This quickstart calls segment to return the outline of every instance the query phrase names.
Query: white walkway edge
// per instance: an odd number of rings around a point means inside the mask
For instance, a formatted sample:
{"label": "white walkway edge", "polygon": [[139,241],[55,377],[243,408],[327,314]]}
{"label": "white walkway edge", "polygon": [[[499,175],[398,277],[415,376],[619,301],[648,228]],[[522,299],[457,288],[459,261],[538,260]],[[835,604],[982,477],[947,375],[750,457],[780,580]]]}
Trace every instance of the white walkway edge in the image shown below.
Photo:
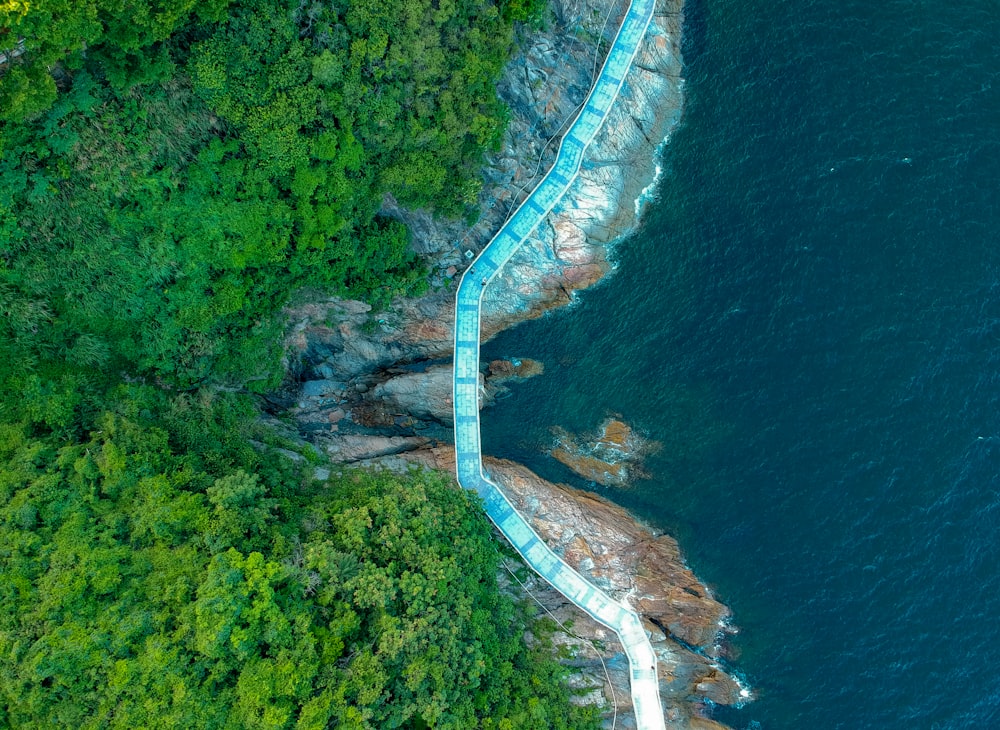
{"label": "white walkway edge", "polygon": [[611,109],[653,15],[655,0],[632,0],[588,99],[561,142],[555,164],[463,275],[456,296],[453,387],[457,479],[462,487],[477,492],[483,500],[487,514],[532,569],[586,613],[618,634],[630,665],[630,687],[638,730],[661,730],[665,727],[656,669],[656,656],[637,613],[610,598],[553,553],[482,469],[478,390],[481,306],[484,290],[524,241],[565,194],[579,172],[585,152]]}

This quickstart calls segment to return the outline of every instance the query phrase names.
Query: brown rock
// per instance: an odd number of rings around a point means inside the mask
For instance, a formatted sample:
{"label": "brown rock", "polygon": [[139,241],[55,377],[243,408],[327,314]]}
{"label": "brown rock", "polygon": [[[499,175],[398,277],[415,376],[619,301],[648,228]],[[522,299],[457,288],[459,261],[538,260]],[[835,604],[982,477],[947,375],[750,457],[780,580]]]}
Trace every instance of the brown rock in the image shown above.
{"label": "brown rock", "polygon": [[[716,601],[685,564],[675,540],[638,522],[622,508],[597,495],[546,482],[524,467],[511,462],[486,458],[489,473],[497,479],[515,505],[525,513],[554,550],[596,583],[620,596],[633,596],[632,602],[640,612],[671,635],[690,645],[708,650],[716,643],[721,627],[729,617],[728,608]],[[584,556],[594,561],[592,569],[578,564]]]}
{"label": "brown rock", "polygon": [[702,717],[693,717],[688,720],[687,727],[691,730],[731,730],[728,726],[722,724],[708,718]]}
{"label": "brown rock", "polygon": [[563,271],[563,276],[566,288],[572,290],[576,290],[588,288],[592,286],[602,279],[608,270],[607,264],[586,264],[588,265],[568,266]]}
{"label": "brown rock", "polygon": [[508,360],[494,360],[489,363],[488,367],[490,375],[494,377],[510,377],[514,374],[515,368],[512,362]]}
{"label": "brown rock", "polygon": [[582,570],[592,570],[595,564],[595,557],[586,540],[581,536],[577,535],[570,540],[564,548],[564,556],[567,561],[574,565],[578,565]]}
{"label": "brown rock", "polygon": [[589,455],[572,452],[565,448],[558,447],[551,450],[550,455],[587,480],[606,485],[623,485],[628,481],[629,475],[626,465],[622,463],[612,464],[595,457]]}
{"label": "brown rock", "polygon": [[351,419],[355,424],[372,429],[383,427],[388,427],[394,425],[394,417],[392,413],[388,411],[382,403],[370,401],[364,401],[353,404],[351,408],[350,413]]}
{"label": "brown rock", "polygon": [[553,219],[551,224],[555,232],[554,241],[554,254],[559,261],[575,266],[595,263],[596,252],[593,246],[588,244],[584,231],[572,220],[564,216],[558,216]]}
{"label": "brown rock", "polygon": [[741,701],[740,692],[742,688],[732,677],[717,669],[710,672],[697,683],[696,689],[708,699],[718,704],[727,705],[734,705]]}
{"label": "brown rock", "polygon": [[544,364],[539,361],[527,358],[513,360],[505,359],[491,361],[488,366],[488,380],[497,385],[510,381],[522,381],[528,378],[544,374]]}
{"label": "brown rock", "polygon": [[[552,549],[589,580],[636,608],[643,618],[659,660],[658,673],[669,727],[723,728],[702,716],[705,701],[729,705],[752,699],[741,694],[742,687],[708,656],[714,652],[721,628],[728,620],[729,612],[693,574],[685,564],[675,540],[638,522],[623,509],[597,495],[544,481],[524,467],[508,461],[486,458],[484,467]],[[522,586],[542,605],[549,616],[572,627],[572,632],[557,632],[553,640],[570,654],[569,665],[584,674],[578,681],[599,681],[605,671],[588,640],[599,640],[605,648],[605,662],[622,650],[612,634],[577,609],[533,574]],[[436,447],[405,454],[403,458],[437,469],[454,470],[454,451],[449,447]],[[610,705],[612,693],[617,698],[620,722],[629,705],[628,673],[611,669],[611,685],[605,687],[604,696]],[[605,434],[611,444],[627,442],[626,430],[614,426]],[[689,645],[698,648],[702,653],[691,652]]]}
{"label": "brown rock", "polygon": [[434,470],[445,471],[454,474],[456,470],[455,453],[453,447],[449,446],[434,446],[419,449],[405,455],[406,459],[411,463],[420,464]]}
{"label": "brown rock", "polygon": [[440,354],[451,350],[453,338],[453,325],[454,319],[453,314],[442,311],[441,315],[442,319],[420,319],[408,323],[404,332],[406,339],[411,342],[421,342],[431,344],[433,348],[431,354]]}
{"label": "brown rock", "polygon": [[550,455],[587,480],[608,486],[626,486],[633,478],[643,475],[642,461],[645,456],[659,449],[660,444],[643,438],[624,422],[614,418],[608,418],[594,434],[577,437],[560,428],[552,429],[559,444],[550,451]]}
{"label": "brown rock", "polygon": [[603,445],[610,448],[614,448],[624,452],[631,449],[630,442],[633,437],[632,429],[625,423],[616,419],[610,419],[602,425],[602,432],[598,438],[598,442]]}

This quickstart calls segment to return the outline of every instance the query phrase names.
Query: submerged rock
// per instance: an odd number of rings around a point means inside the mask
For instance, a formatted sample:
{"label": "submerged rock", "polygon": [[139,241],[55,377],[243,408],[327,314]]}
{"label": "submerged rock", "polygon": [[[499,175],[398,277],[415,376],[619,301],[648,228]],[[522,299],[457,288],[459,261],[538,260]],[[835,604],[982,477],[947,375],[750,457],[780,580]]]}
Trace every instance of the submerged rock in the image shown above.
{"label": "submerged rock", "polygon": [[544,364],[539,361],[527,358],[511,358],[491,361],[488,366],[488,370],[491,380],[497,384],[513,381],[519,382],[544,373]]}
{"label": "submerged rock", "polygon": [[624,487],[637,477],[646,476],[642,468],[642,461],[645,456],[658,450],[662,445],[639,435],[627,424],[615,418],[609,418],[602,423],[596,433],[578,437],[559,427],[552,429],[557,441],[549,453],[553,457],[587,480],[607,486]]}

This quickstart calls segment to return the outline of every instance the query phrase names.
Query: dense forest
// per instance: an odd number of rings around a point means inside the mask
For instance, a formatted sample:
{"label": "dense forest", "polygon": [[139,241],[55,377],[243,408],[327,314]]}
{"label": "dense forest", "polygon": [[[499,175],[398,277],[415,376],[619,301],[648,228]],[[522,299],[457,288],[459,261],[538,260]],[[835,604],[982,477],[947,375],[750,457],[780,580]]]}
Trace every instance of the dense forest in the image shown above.
{"label": "dense forest", "polygon": [[257,398],[284,378],[281,311],[295,292],[311,287],[384,305],[398,294],[419,292],[426,277],[401,223],[378,215],[384,195],[449,216],[472,215],[483,155],[499,142],[506,120],[494,84],[512,48],[516,23],[537,20],[542,0],[0,0],[0,727],[411,728],[596,728],[594,713],[571,708],[559,667],[545,652],[524,645],[524,611],[498,590],[499,547],[477,505],[444,475],[341,473],[317,481],[311,453],[294,462],[273,446],[290,447],[260,424]]}
{"label": "dense forest", "polygon": [[3,426],[0,454],[5,466],[0,478],[0,726],[23,728],[474,728],[572,728],[589,726],[588,713],[570,709],[555,660],[525,647],[518,607],[498,592],[496,576],[500,558],[484,515],[446,477],[427,472],[405,478],[354,471],[320,483],[310,479],[291,461],[265,457],[246,444],[254,429],[244,396],[169,398],[153,387],[125,387],[85,440],[67,445],[31,437],[23,427]]}
{"label": "dense forest", "polygon": [[[512,46],[512,18],[523,6],[498,7],[490,0],[353,0],[343,3],[291,0],[246,0],[232,4],[186,0],[0,0],[0,38],[24,39],[25,52],[6,63],[0,74],[0,234],[3,362],[31,363],[34,372],[62,378],[64,369],[149,374],[183,387],[227,380],[271,388],[281,376],[277,314],[290,292],[307,285],[384,304],[394,295],[419,288],[424,280],[402,224],[376,215],[386,192],[408,206],[430,206],[447,215],[462,214],[477,197],[482,154],[500,141],[506,111],[496,98],[495,81]],[[24,368],[19,366],[14,392],[26,389]]]}

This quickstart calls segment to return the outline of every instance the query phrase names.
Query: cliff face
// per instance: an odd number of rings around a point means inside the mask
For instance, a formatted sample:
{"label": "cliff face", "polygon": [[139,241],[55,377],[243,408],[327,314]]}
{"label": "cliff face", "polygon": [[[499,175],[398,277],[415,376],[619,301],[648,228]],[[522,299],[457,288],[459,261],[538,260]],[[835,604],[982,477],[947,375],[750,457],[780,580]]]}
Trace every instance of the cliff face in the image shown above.
{"label": "cliff face", "polygon": [[[521,51],[508,66],[497,90],[513,115],[500,152],[487,162],[478,223],[469,228],[461,221],[436,220],[426,211],[406,211],[387,198],[382,211],[406,222],[413,233],[413,246],[431,262],[433,292],[420,298],[397,300],[387,312],[371,313],[360,303],[326,299],[289,310],[295,328],[288,342],[290,354],[314,371],[328,370],[339,380],[361,377],[401,362],[450,357],[454,290],[450,285],[468,264],[465,251],[479,252],[542,176],[555,157],[560,137],[586,96],[605,49],[622,16],[625,4],[620,0],[607,4],[593,0],[552,0],[549,31],[527,33],[520,39]],[[656,150],[679,119],[681,106],[680,51],[681,0],[662,0],[617,103],[587,155],[581,174],[561,203],[487,291],[484,322],[485,337],[568,301],[573,291],[593,284],[609,270],[608,246],[628,232],[637,220],[636,200],[654,178]],[[594,44],[602,38],[601,52]]]}
{"label": "cliff face", "polygon": [[[558,207],[488,290],[484,335],[489,336],[511,324],[565,301],[573,290],[592,285],[608,271],[607,245],[622,236],[636,221],[635,201],[654,176],[656,149],[679,120],[682,105],[679,50],[682,0],[662,0],[615,108],[588,152],[581,175]],[[480,219],[474,227],[434,219],[424,211],[402,211],[389,199],[384,210],[405,220],[414,232],[417,250],[439,258],[437,281],[443,283],[466,265],[465,251],[479,252],[554,161],[560,138],[585,99],[603,59],[603,54],[627,7],[623,0],[552,0],[550,7],[551,31],[530,33],[521,37],[521,51],[509,65],[497,88],[500,96],[511,108],[512,118],[501,152],[490,160],[480,201]]]}
{"label": "cliff face", "polygon": [[[497,89],[513,111],[503,148],[487,165],[479,221],[473,226],[435,219],[428,212],[403,210],[387,197],[382,211],[405,221],[414,235],[413,246],[430,263],[432,292],[420,298],[396,300],[388,311],[373,312],[364,303],[320,297],[288,311],[293,325],[287,344],[291,370],[299,378],[271,398],[274,409],[296,418],[300,432],[335,461],[403,468],[412,461],[453,471],[452,435],[451,366],[454,282],[470,261],[467,255],[483,248],[553,161],[560,137],[584,98],[625,7],[624,1],[552,0],[547,30],[523,35],[520,53],[509,65]],[[653,182],[657,149],[681,116],[680,48],[681,0],[662,0],[618,103],[587,155],[581,174],[564,199],[486,292],[483,338],[570,301],[574,291],[592,285],[610,270],[608,249],[636,223],[641,192]],[[660,658],[659,673],[669,728],[721,728],[701,713],[709,703],[731,704],[746,699],[737,683],[714,660],[728,613],[683,564],[675,541],[636,522],[625,511],[596,496],[549,484],[517,464],[490,460],[489,468],[514,502],[530,515],[537,532],[575,568],[643,614]],[[573,630],[558,629],[552,638],[567,651],[580,701],[603,705],[609,724],[617,704],[617,728],[630,727],[627,665],[612,633],[597,624],[532,574],[512,567],[511,590],[528,590],[547,614]],[[542,365],[525,359],[493,362],[481,373],[481,406],[488,406],[512,381],[542,373]]]}

